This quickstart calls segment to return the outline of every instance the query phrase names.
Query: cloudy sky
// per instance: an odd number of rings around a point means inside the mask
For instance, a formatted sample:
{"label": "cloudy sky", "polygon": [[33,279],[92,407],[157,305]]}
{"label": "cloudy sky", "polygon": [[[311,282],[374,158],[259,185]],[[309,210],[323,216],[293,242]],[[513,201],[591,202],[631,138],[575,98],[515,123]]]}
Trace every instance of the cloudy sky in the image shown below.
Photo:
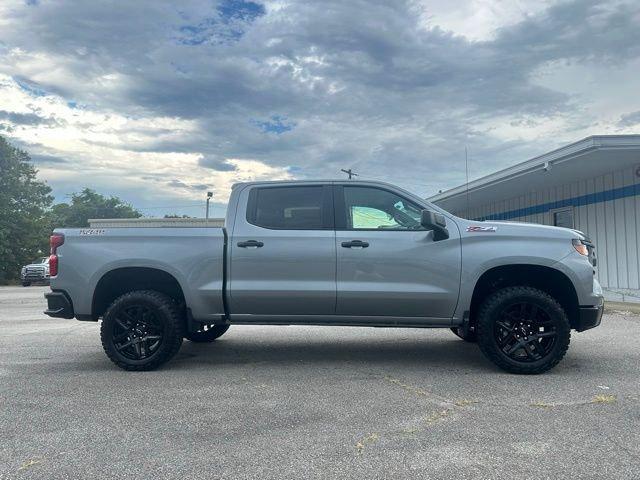
{"label": "cloudy sky", "polygon": [[468,147],[472,179],[592,134],[640,133],[640,1],[455,0],[394,1],[182,0],[90,1],[2,0],[0,4],[0,133],[29,152],[59,201],[85,186],[123,197],[151,216],[167,213],[203,214],[202,202],[207,190],[215,191],[214,215],[222,215],[232,182],[254,179],[339,178],[341,168],[352,168],[365,178],[386,179],[425,196],[464,182],[464,148]]}

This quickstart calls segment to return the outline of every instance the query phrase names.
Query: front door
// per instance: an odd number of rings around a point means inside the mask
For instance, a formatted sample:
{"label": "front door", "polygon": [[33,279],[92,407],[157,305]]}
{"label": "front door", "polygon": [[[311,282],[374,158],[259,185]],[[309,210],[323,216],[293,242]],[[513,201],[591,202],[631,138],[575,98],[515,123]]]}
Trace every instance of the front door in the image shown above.
{"label": "front door", "polygon": [[447,218],[450,239],[433,241],[433,232],[425,230],[420,221],[422,207],[398,194],[379,186],[355,186],[343,185],[335,187],[336,211],[337,287],[337,315],[448,318],[453,316],[459,294],[461,249],[459,233],[453,221]]}
{"label": "front door", "polygon": [[335,314],[336,290],[336,266],[335,233],[333,226],[332,186],[317,184],[289,186],[267,185],[256,186],[242,192],[239,205],[248,205],[247,211],[238,212],[231,236],[232,242],[229,246],[231,254],[229,275],[230,309],[233,318],[239,315],[255,315],[270,316],[277,322],[277,316],[296,315],[331,315]]}

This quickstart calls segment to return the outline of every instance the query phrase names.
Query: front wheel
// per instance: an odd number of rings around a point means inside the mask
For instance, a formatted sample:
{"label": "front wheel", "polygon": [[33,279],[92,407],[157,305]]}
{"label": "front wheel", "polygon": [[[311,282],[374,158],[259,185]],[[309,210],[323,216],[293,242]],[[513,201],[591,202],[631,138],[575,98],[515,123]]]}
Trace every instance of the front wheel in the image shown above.
{"label": "front wheel", "polygon": [[184,337],[193,342],[198,343],[203,343],[212,342],[216,339],[223,335],[229,329],[229,325],[203,325],[198,331],[194,332],[187,332]]}
{"label": "front wheel", "polygon": [[479,312],[477,326],[478,344],[483,353],[499,367],[511,373],[526,374],[539,374],[556,366],[564,356],[570,343],[570,325],[565,312],[561,305],[547,293],[531,287],[508,287],[495,292],[486,299]]}
{"label": "front wheel", "polygon": [[153,370],[169,360],[176,354],[182,343],[184,332],[184,321],[172,299],[164,294],[154,291],[133,291],[117,298],[109,307],[104,315],[101,327],[101,340],[105,352],[112,362],[124,370],[137,371]]}
{"label": "front wheel", "polygon": [[24,287],[28,287],[32,284],[29,282],[22,282],[22,286]]}

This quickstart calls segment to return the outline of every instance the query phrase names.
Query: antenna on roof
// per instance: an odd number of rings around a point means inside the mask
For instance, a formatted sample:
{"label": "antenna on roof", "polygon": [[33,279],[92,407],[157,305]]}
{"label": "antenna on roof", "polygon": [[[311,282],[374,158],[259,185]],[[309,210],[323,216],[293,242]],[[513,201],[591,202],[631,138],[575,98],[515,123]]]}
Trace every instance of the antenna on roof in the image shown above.
{"label": "antenna on roof", "polygon": [[343,172],[347,174],[350,181],[353,178],[351,177],[359,176],[359,175],[353,172],[351,168],[347,170],[345,169],[341,169],[341,172]]}
{"label": "antenna on roof", "polygon": [[465,162],[466,184],[466,211],[465,218],[469,219],[469,179],[468,158],[468,151],[466,145],[465,147]]}

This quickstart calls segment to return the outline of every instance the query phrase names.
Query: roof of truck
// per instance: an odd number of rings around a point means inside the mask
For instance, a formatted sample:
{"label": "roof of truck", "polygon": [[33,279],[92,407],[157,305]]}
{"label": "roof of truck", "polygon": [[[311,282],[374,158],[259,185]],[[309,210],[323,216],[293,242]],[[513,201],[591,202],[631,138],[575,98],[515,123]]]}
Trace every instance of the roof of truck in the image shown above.
{"label": "roof of truck", "polygon": [[311,180],[307,179],[305,180],[280,180],[260,181],[240,182],[233,184],[232,188],[236,188],[240,186],[252,185],[287,184],[310,184],[325,183],[323,184],[332,183],[375,184],[390,186],[396,188],[400,188],[384,181],[362,179],[358,180],[340,179],[323,179]]}

